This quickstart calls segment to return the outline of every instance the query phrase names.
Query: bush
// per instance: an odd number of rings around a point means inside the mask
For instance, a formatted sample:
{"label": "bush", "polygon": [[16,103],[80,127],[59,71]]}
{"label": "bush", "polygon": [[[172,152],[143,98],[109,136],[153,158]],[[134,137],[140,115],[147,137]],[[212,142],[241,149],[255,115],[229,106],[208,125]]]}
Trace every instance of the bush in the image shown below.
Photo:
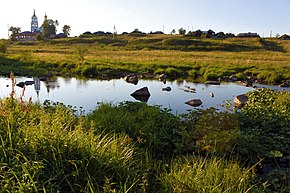
{"label": "bush", "polygon": [[7,40],[0,40],[0,53],[1,53],[5,54],[8,48],[9,44]]}
{"label": "bush", "polygon": [[125,102],[119,104],[119,106],[108,104],[102,104],[90,115],[88,115],[88,120],[92,122],[96,131],[108,132],[125,133],[140,147],[151,152],[154,156],[163,155],[170,156],[174,152],[175,148],[174,142],[178,140],[177,127],[177,120],[171,113],[166,110],[162,110],[157,107],[151,107],[144,103]]}
{"label": "bush", "polygon": [[218,112],[214,109],[194,111],[183,115],[182,116],[180,128],[180,133],[182,137],[182,148],[188,152],[205,153],[205,154],[212,153],[221,153],[223,154],[228,151],[231,151],[234,145],[239,133],[239,128],[237,119],[235,115],[230,113],[224,112]]}

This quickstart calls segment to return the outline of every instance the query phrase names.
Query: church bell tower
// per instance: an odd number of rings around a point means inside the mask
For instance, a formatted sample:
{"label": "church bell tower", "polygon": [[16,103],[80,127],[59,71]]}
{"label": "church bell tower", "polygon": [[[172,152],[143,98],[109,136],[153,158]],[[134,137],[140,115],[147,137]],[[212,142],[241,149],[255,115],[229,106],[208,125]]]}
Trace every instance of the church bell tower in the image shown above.
{"label": "church bell tower", "polygon": [[37,32],[39,31],[38,24],[38,20],[36,15],[35,14],[35,10],[34,8],[34,13],[32,17],[31,24],[31,31],[32,33]]}

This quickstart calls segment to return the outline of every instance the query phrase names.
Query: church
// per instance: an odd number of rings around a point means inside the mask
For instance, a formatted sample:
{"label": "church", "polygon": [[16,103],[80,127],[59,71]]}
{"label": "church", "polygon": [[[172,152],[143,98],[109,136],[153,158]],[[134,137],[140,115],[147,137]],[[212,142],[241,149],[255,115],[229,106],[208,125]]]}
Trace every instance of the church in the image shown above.
{"label": "church", "polygon": [[[15,36],[16,40],[21,41],[34,41],[36,40],[36,36],[37,34],[41,34],[42,32],[42,27],[39,27],[38,23],[38,19],[35,13],[35,9],[33,15],[31,18],[31,30],[29,31],[25,31],[21,33],[17,34],[15,34]],[[47,20],[47,16],[45,13],[44,20],[45,21]]]}

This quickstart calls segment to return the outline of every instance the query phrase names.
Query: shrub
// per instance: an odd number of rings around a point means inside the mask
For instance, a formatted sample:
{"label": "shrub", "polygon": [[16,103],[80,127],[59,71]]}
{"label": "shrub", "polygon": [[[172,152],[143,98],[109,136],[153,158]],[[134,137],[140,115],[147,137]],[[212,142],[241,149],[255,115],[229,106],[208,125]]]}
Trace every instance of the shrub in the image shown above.
{"label": "shrub", "polygon": [[182,137],[182,146],[186,151],[191,152],[193,151],[199,153],[205,152],[206,154],[215,152],[220,153],[224,153],[228,151],[232,150],[239,133],[239,128],[236,116],[233,114],[225,112],[218,112],[214,109],[205,110],[193,111],[187,114],[181,115],[181,123],[179,131]]}
{"label": "shrub", "polygon": [[8,46],[9,44],[7,40],[0,40],[0,53],[6,53],[7,49],[8,49]]}
{"label": "shrub", "polygon": [[148,106],[144,103],[126,102],[118,104],[120,105],[118,106],[110,104],[103,104],[99,105],[97,109],[90,115],[88,115],[88,120],[94,122],[94,127],[96,131],[104,131],[109,132],[124,133],[128,135],[138,146],[143,148],[151,152],[154,156],[163,155],[170,156],[174,151],[175,147],[174,143],[178,138],[176,122],[177,120],[171,113],[166,110],[162,110],[158,107],[154,107]]}

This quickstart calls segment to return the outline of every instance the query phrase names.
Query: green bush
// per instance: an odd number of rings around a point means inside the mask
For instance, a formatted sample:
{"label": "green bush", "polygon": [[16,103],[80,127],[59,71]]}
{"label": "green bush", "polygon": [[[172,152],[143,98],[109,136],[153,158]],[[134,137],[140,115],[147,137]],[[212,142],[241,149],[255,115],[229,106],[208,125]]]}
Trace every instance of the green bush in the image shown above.
{"label": "green bush", "polygon": [[8,48],[9,44],[7,40],[0,40],[0,53],[6,53],[6,52]]}
{"label": "green bush", "polygon": [[235,114],[224,112],[218,112],[214,109],[205,110],[193,111],[187,114],[181,115],[180,127],[179,131],[182,137],[182,148],[188,152],[206,153],[204,154],[213,153],[219,153],[223,154],[232,150],[235,144],[237,138],[239,134],[239,128],[237,119]]}
{"label": "green bush", "polygon": [[127,134],[138,146],[144,148],[144,150],[148,149],[154,156],[162,155],[171,156],[175,149],[174,143],[178,140],[179,135],[177,133],[177,120],[171,113],[166,110],[161,110],[160,108],[148,106],[147,104],[143,103],[124,102],[119,104],[118,106],[110,104],[103,104],[99,105],[97,109],[90,115],[88,115],[88,119],[93,123],[96,131],[123,133]]}

